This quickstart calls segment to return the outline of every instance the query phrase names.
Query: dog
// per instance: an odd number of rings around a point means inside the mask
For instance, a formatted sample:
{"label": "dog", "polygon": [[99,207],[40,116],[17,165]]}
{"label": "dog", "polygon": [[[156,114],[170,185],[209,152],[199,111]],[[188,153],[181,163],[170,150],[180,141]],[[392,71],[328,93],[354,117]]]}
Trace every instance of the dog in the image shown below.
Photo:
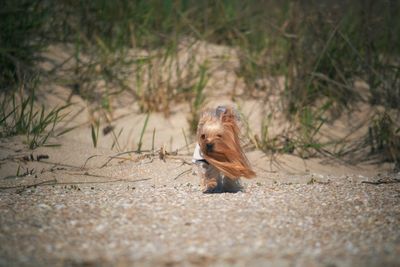
{"label": "dog", "polygon": [[199,172],[204,193],[235,192],[241,191],[243,188],[240,182],[240,177],[251,178],[257,175],[252,169],[240,145],[240,130],[238,125],[239,117],[232,107],[219,106],[217,109],[210,109],[203,112],[200,117],[197,130],[197,144],[193,156],[193,161],[198,167]]}

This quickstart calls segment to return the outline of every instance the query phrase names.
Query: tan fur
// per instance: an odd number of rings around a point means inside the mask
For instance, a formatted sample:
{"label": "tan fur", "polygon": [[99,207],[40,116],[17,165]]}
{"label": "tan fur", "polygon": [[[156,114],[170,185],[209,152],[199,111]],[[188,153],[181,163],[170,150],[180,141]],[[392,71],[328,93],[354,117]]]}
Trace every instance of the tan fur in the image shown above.
{"label": "tan fur", "polygon": [[[238,179],[241,177],[250,178],[254,177],[256,174],[251,168],[249,163],[240,145],[239,135],[240,131],[236,121],[235,115],[232,108],[227,108],[225,112],[218,117],[213,115],[212,111],[204,112],[200,119],[197,134],[198,142],[204,158],[210,164],[216,168],[227,177],[233,180]],[[212,151],[207,150],[207,144],[212,146]]]}

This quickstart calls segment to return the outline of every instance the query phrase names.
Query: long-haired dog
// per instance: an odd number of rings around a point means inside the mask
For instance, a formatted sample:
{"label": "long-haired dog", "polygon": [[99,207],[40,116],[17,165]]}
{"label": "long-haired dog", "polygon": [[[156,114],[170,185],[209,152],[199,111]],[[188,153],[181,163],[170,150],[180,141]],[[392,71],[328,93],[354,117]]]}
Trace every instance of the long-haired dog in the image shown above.
{"label": "long-haired dog", "polygon": [[216,109],[203,112],[200,118],[197,131],[197,138],[198,142],[193,156],[193,160],[198,166],[199,171],[204,189],[203,193],[226,192],[236,192],[241,190],[240,177],[251,178],[256,175],[252,169],[240,145],[240,130],[238,124],[238,116],[231,107],[226,107],[220,106]]}

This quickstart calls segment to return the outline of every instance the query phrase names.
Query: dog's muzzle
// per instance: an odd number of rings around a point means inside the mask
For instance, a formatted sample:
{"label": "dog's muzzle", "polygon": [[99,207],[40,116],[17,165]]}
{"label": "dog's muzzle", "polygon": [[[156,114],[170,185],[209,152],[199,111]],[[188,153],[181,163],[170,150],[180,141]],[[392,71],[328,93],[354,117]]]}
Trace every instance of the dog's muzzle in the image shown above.
{"label": "dog's muzzle", "polygon": [[213,144],[209,144],[211,143],[207,144],[206,145],[206,151],[208,152],[212,152],[213,150]]}

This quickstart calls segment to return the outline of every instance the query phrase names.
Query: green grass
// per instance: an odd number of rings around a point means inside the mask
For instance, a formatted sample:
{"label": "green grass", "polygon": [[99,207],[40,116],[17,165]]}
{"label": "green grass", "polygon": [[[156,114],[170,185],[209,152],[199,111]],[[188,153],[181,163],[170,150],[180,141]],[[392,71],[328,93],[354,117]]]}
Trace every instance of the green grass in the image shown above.
{"label": "green grass", "polygon": [[[149,112],[146,116],[141,132],[138,144],[137,145],[137,153],[141,153],[142,149],[143,142],[143,138],[145,131],[146,130],[150,115],[150,114]],[[154,136],[154,132],[153,130],[153,134]],[[153,144],[152,146],[154,147]]]}
{"label": "green grass", "polygon": [[191,97],[190,113],[188,121],[191,133],[194,134],[196,133],[199,120],[200,112],[205,102],[206,98],[204,94],[204,89],[207,84],[208,80],[207,67],[205,64],[199,67],[199,76],[198,80],[193,86],[188,89],[192,93]]}
{"label": "green grass", "polygon": [[99,120],[95,120],[92,124],[91,122],[91,135],[92,143],[95,148],[97,147],[98,143],[99,136],[100,122]]}
{"label": "green grass", "polygon": [[47,145],[48,139],[55,134],[55,127],[65,116],[62,112],[68,105],[47,110],[43,105],[39,108],[35,106],[35,91],[32,89],[30,96],[18,98],[15,93],[2,95],[2,108],[0,111],[0,130],[1,128],[0,137],[6,137],[20,135],[24,135],[26,138],[26,143],[30,149],[34,149],[40,146]]}
{"label": "green grass", "polygon": [[[351,112],[354,103],[362,97],[354,85],[356,78],[365,81],[369,87],[369,104],[397,110],[400,105],[400,67],[399,63],[400,47],[400,3],[393,1],[355,1],[338,5],[329,0],[308,2],[294,1],[220,0],[210,1],[180,0],[120,0],[112,1],[105,0],[91,1],[75,0],[49,1],[5,0],[0,11],[0,89],[15,91],[21,83],[36,75],[54,76],[54,73],[45,73],[36,66],[43,60],[39,54],[50,44],[68,43],[74,49],[73,66],[60,76],[51,77],[95,106],[94,110],[102,110],[108,113],[113,113],[116,98],[122,93],[130,93],[143,113],[161,112],[166,116],[170,115],[172,107],[178,103],[188,103],[190,110],[188,121],[191,134],[195,133],[199,112],[207,101],[204,91],[208,78],[207,62],[196,62],[194,54],[183,65],[177,64],[181,54],[179,50],[182,40],[199,40],[233,47],[238,51],[240,65],[235,73],[245,81],[246,89],[242,97],[252,97],[254,92],[277,93],[276,87],[259,87],[258,81],[284,77],[285,87],[281,96],[286,117],[291,123],[292,132],[269,137],[268,113],[261,124],[259,136],[250,135],[253,145],[264,152],[295,152],[305,156],[313,155],[323,148],[316,138],[327,118],[335,119],[343,112]],[[92,124],[92,143],[97,146],[99,125]],[[149,52],[140,55],[131,53],[139,50]],[[41,111],[37,115],[27,119],[40,119]],[[376,123],[376,117],[370,117],[370,124]],[[114,140],[118,141],[119,133],[113,133]],[[120,149],[118,142],[114,142],[113,147]],[[3,110],[3,118],[9,114]],[[99,83],[103,85],[99,94]],[[28,104],[23,109],[30,110]]]}

